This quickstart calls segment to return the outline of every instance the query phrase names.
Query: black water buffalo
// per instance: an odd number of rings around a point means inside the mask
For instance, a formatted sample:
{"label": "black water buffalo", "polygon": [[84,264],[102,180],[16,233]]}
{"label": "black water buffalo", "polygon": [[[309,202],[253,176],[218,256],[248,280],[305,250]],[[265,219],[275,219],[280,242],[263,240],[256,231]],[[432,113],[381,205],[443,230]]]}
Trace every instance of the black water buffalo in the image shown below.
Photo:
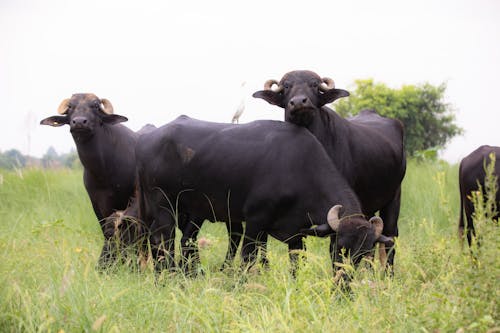
{"label": "black water buffalo", "polygon": [[[472,202],[468,197],[474,191],[480,190],[478,184],[480,184],[484,191],[485,185],[485,178],[486,174],[484,166],[490,162],[489,155],[495,153],[495,167],[494,176],[500,176],[500,147],[483,145],[462,159],[459,168],[460,207],[459,228],[459,235],[462,240],[463,238],[464,229],[466,229],[467,238],[469,246],[471,245],[473,236],[475,235],[475,231],[472,216],[474,210],[474,206]],[[496,202],[500,202],[500,191],[496,192]],[[493,217],[498,219],[498,216]]]}
{"label": "black water buffalo", "polygon": [[[309,131],[295,125],[276,121],[258,121],[242,125],[210,123],[181,116],[172,122],[140,137],[136,150],[141,219],[152,232],[150,239],[154,257],[159,261],[166,259],[162,267],[172,267],[174,255],[174,232],[177,214],[185,213],[198,228],[205,219],[213,221],[247,221],[242,250],[243,263],[253,263],[256,256],[256,248],[262,240],[262,236],[268,234],[288,244],[289,250],[303,249],[303,231],[309,234],[330,234],[335,231],[339,241],[331,248],[332,258],[339,259],[340,248],[346,248],[356,261],[372,249],[377,241],[391,242],[382,233],[383,223],[379,217],[368,221],[361,215],[362,211],[356,195],[331,161],[323,147]],[[339,218],[339,206],[331,207],[338,204],[344,207]],[[292,251],[290,255],[292,260],[298,255]],[[315,229],[308,229],[315,224],[320,225]]]}
{"label": "black water buffalo", "polygon": [[105,238],[105,243],[99,261],[101,266],[107,265],[113,257],[109,241],[109,233],[105,233],[106,218],[118,210],[124,210],[133,194],[135,187],[136,164],[135,159],[135,147],[138,137],[143,133],[150,131],[156,127],[152,125],[147,125],[137,133],[120,124],[128,119],[122,115],[113,114],[112,104],[106,99],[101,99],[93,94],[75,94],[70,98],[62,101],[57,111],[59,115],[49,117],[42,120],[40,124],[58,127],[68,124],[81,162],[84,168],[83,181],[95,213],[99,221]]}
{"label": "black water buffalo", "polygon": [[[335,165],[359,198],[363,214],[370,217],[378,211],[384,222],[384,234],[390,237],[399,236],[397,223],[400,207],[401,184],[406,170],[406,161],[403,143],[403,124],[398,120],[382,117],[372,110],[364,110],[354,117],[346,120],[325,105],[349,94],[346,90],[336,89],[332,79],[319,77],[316,73],[309,71],[293,71],[284,75],[280,81],[268,80],[264,86],[264,90],[256,92],[252,95],[285,109],[285,121],[307,128],[320,142]],[[395,252],[391,250],[388,259],[388,265],[392,266]]]}

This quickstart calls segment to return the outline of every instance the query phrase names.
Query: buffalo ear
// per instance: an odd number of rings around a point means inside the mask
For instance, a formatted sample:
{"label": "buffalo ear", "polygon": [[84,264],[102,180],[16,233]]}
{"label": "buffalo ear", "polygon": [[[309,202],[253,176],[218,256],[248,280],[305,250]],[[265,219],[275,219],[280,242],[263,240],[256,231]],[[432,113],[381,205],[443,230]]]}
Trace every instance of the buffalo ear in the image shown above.
{"label": "buffalo ear", "polygon": [[65,116],[52,116],[44,119],[40,121],[40,124],[43,125],[47,125],[51,126],[56,127],[62,126],[66,124],[69,124],[69,120],[68,116],[64,115]]}
{"label": "buffalo ear", "polygon": [[326,104],[331,103],[336,100],[340,98],[349,96],[350,95],[348,91],[341,89],[334,89],[336,88],[328,90],[320,95],[320,105],[322,106]]}
{"label": "buffalo ear", "polygon": [[104,123],[112,125],[128,121],[128,120],[129,119],[124,116],[119,115],[115,114],[105,114],[102,118]]}
{"label": "buffalo ear", "polygon": [[300,232],[303,235],[307,235],[319,237],[326,237],[336,232],[327,224],[322,224],[317,226],[305,229],[301,229]]}
{"label": "buffalo ear", "polygon": [[273,105],[276,105],[280,107],[284,107],[283,102],[283,95],[282,93],[278,93],[271,90],[262,90],[255,92],[252,96],[255,98],[259,98],[263,99],[269,103]]}
{"label": "buffalo ear", "polygon": [[383,243],[385,246],[390,248],[394,246],[394,240],[392,237],[388,237],[382,234],[377,238],[376,242],[381,243]]}

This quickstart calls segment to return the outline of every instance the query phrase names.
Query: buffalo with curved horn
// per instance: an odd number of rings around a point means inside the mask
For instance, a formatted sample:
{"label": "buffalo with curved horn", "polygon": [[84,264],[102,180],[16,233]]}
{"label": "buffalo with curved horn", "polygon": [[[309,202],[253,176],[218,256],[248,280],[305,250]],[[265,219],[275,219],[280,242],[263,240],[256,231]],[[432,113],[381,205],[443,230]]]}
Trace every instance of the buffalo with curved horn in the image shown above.
{"label": "buffalo with curved horn", "polygon": [[[275,80],[266,80],[263,90],[255,92],[254,97],[263,99],[269,103],[283,108],[285,121],[307,128],[320,142],[335,165],[359,198],[363,215],[372,217],[377,211],[384,222],[383,234],[392,237],[399,236],[397,223],[400,207],[401,184],[406,170],[406,161],[403,142],[403,125],[399,120],[382,117],[373,110],[362,110],[357,116],[347,119],[343,118],[325,105],[343,97],[350,96],[346,90],[336,88],[333,79],[320,76],[311,71],[300,70],[286,73],[279,82]],[[393,249],[389,252],[388,265],[392,267],[395,253]],[[332,242],[336,241],[332,235]]]}
{"label": "buffalo with curved horn", "polygon": [[138,137],[143,133],[150,131],[156,127],[148,124],[136,133],[119,123],[129,120],[125,117],[115,114],[111,102],[106,99],[101,99],[90,93],[83,94],[73,94],[71,98],[62,100],[57,110],[58,115],[43,119],[40,124],[56,127],[68,125],[77,149],[80,160],[84,168],[83,176],[84,184],[92,204],[95,213],[105,237],[105,242],[99,260],[99,265],[103,267],[109,264],[114,258],[114,251],[109,232],[105,232],[106,226],[106,218],[118,210],[125,210],[129,202],[134,195],[136,170],[135,147]]}

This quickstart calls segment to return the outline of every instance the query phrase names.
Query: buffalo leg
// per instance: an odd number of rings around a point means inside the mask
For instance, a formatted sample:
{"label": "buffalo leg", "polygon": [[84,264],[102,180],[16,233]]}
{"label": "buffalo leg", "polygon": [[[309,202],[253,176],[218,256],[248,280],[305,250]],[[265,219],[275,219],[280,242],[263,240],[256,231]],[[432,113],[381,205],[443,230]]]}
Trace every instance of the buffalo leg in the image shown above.
{"label": "buffalo leg", "polygon": [[242,248],[242,263],[246,269],[250,268],[255,264],[257,257],[259,247],[262,242],[267,234],[255,223],[248,223],[245,231]]}
{"label": "buffalo leg", "polygon": [[464,204],[465,212],[465,225],[467,240],[470,247],[472,244],[473,239],[475,236],[475,231],[472,216],[474,212],[474,206],[471,200],[467,199],[466,199]]}
{"label": "buffalo leg", "polygon": [[[117,201],[113,193],[109,191],[98,190],[94,189],[98,186],[93,183],[91,178],[84,176],[84,181],[92,206],[100,225],[104,238],[104,242],[98,262],[98,268],[106,268],[112,265],[116,261],[118,249],[116,241],[114,238],[114,225],[110,225],[111,222],[108,218],[114,213],[115,209],[125,209],[127,204],[128,203],[115,202]],[[90,190],[91,187],[94,190]]]}
{"label": "buffalo leg", "polygon": [[269,261],[267,257],[267,248],[268,234],[266,233],[262,235],[261,240],[258,245],[259,246],[260,258],[260,262],[263,267],[267,269],[268,267],[269,269]]}
{"label": "buffalo leg", "polygon": [[113,226],[108,225],[111,223],[107,218],[103,217],[99,210],[93,204],[97,218],[98,218],[104,238],[104,242],[98,261],[98,269],[105,269],[109,267],[116,261],[117,257],[117,253],[116,242],[113,240],[114,230]]}
{"label": "buffalo leg", "polygon": [[154,220],[151,226],[151,232],[150,241],[153,259],[155,263],[155,267],[158,272],[164,269],[171,269],[175,268],[175,264],[174,260],[175,254],[175,222],[170,213],[165,210],[160,210],[160,214]]}
{"label": "buffalo leg", "polygon": [[226,222],[226,226],[229,237],[229,242],[228,247],[223,265],[221,271],[228,267],[230,267],[236,255],[237,250],[243,236],[243,225],[240,221],[239,223],[235,222],[231,223],[232,222]]}
{"label": "buffalo leg", "polygon": [[180,261],[180,266],[186,274],[195,272],[195,268],[199,266],[200,262],[200,259],[197,241],[197,237],[202,225],[203,221],[188,221],[182,231],[183,235],[181,239],[181,243],[182,253]]}
{"label": "buffalo leg", "polygon": [[295,279],[298,268],[299,259],[301,255],[299,251],[304,249],[304,244],[303,239],[302,237],[298,237],[288,242],[289,257],[290,259],[292,275]]}
{"label": "buffalo leg", "polygon": [[116,253],[117,249],[112,239],[104,239],[104,244],[101,250],[101,253],[98,260],[98,268],[101,269],[105,269],[111,267],[114,262],[116,261],[117,257]]}
{"label": "buffalo leg", "polygon": [[[400,210],[401,192],[401,188],[399,188],[391,202],[380,210],[380,216],[384,222],[383,234],[388,237],[393,237],[393,238],[398,236],[398,228],[397,223],[399,216]],[[394,264],[395,250],[394,246],[386,249],[387,259],[387,263],[386,268],[393,270],[392,268]]]}

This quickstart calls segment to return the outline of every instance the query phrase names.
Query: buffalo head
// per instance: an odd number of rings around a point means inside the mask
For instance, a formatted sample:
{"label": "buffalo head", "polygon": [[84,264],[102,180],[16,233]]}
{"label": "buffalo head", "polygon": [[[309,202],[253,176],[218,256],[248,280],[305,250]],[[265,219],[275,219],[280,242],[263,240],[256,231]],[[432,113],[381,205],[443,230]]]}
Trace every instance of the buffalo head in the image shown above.
{"label": "buffalo head", "polygon": [[340,261],[342,251],[349,255],[356,266],[364,256],[372,254],[375,247],[376,243],[381,243],[388,247],[394,246],[393,239],[382,234],[383,226],[383,222],[381,218],[376,215],[367,221],[364,217],[358,215],[339,217],[339,213],[342,208],[342,205],[336,205],[329,210],[327,217],[327,224],[320,225],[315,228],[303,229],[301,234],[323,237],[333,234],[336,234],[335,248],[332,249],[334,261]]}
{"label": "buffalo head", "polygon": [[285,109],[285,120],[300,126],[308,126],[316,115],[319,109],[326,104],[334,101],[339,98],[349,96],[349,93],[345,90],[335,88],[334,80],[327,78],[322,78],[312,71],[300,70],[302,71],[293,71],[285,74],[279,82],[275,80],[267,80],[264,85],[264,90],[258,91],[252,95],[256,98],[262,98],[271,104],[276,105]]}
{"label": "buffalo head", "polygon": [[73,94],[71,98],[62,101],[57,111],[59,115],[45,118],[39,124],[52,126],[56,127],[68,124],[73,137],[76,142],[82,142],[86,141],[92,137],[97,129],[105,124],[115,124],[129,120],[124,116],[113,114],[113,108],[108,99],[100,99],[93,94],[88,93],[86,94]]}

